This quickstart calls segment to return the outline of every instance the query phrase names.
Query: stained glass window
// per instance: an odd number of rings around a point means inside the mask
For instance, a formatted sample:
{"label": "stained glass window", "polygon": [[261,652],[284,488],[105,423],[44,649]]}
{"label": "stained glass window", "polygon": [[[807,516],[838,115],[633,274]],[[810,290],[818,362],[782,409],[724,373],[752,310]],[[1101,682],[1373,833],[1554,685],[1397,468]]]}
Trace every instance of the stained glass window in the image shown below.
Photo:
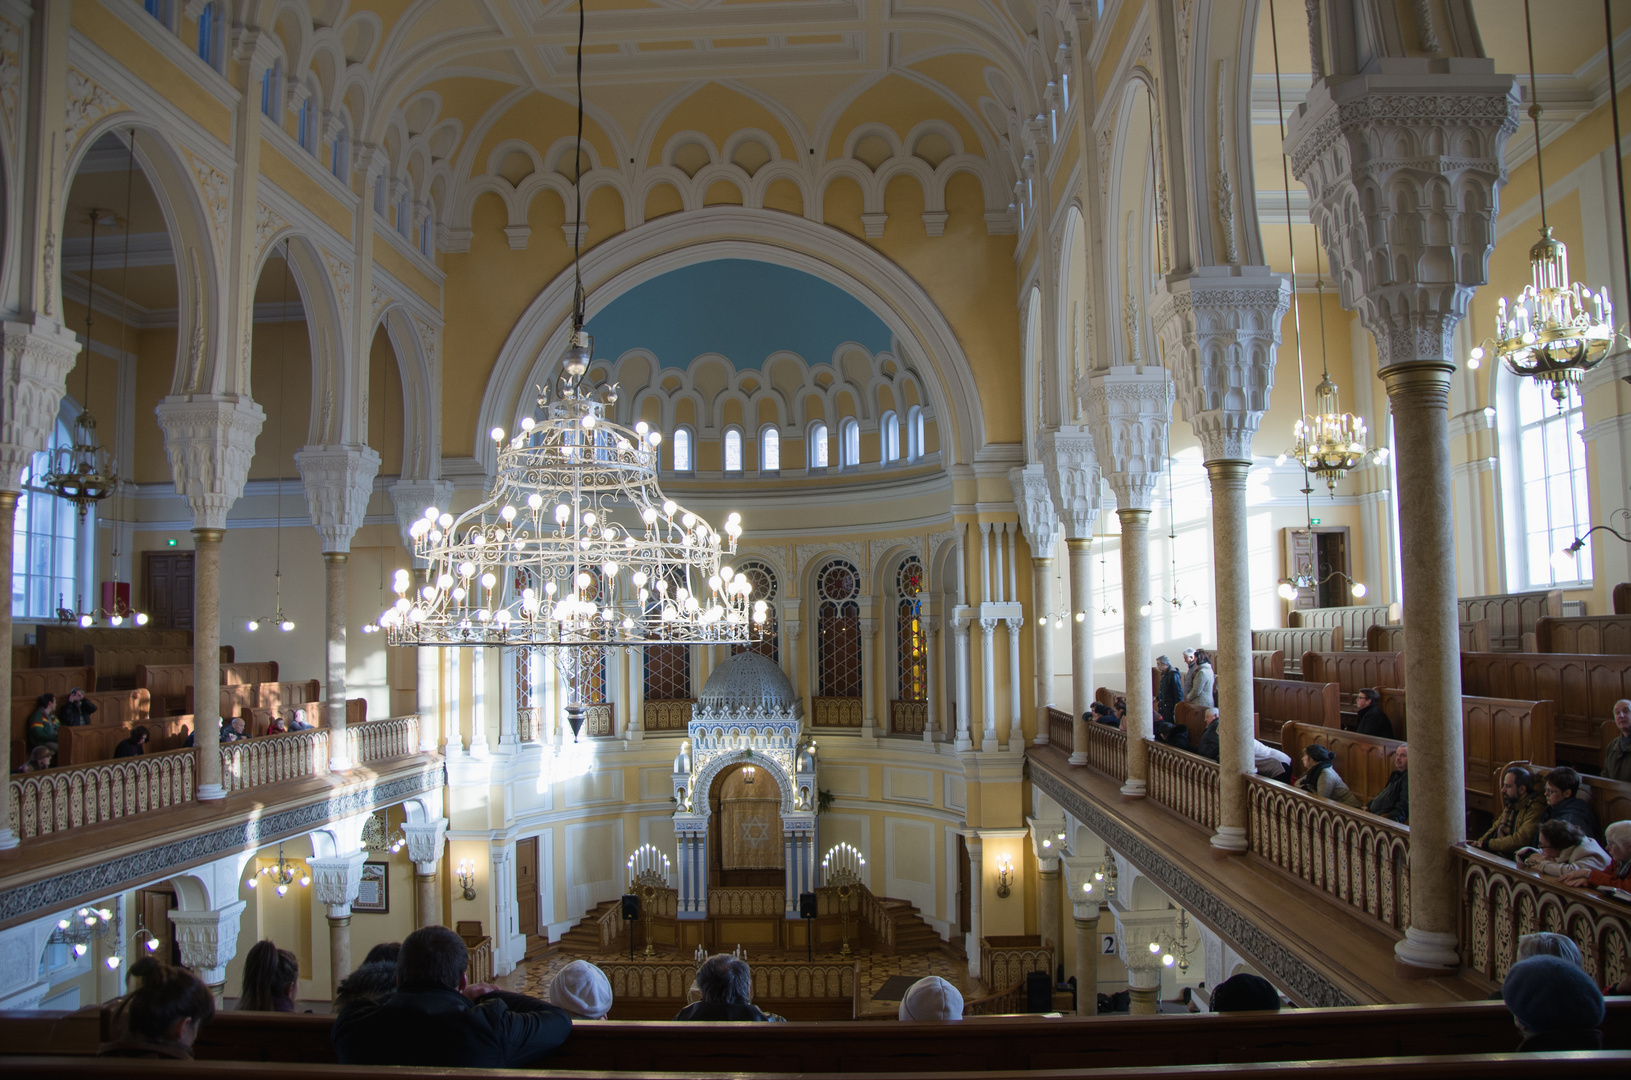
{"label": "stained glass window", "polygon": [[862,647],[859,610],[860,580],[858,570],[846,560],[834,559],[823,566],[817,574],[818,608],[818,695],[824,697],[860,697],[862,693]]}
{"label": "stained glass window", "polygon": [[737,573],[746,576],[753,588],[751,600],[766,600],[768,607],[767,618],[761,629],[762,634],[759,640],[749,644],[736,645],[731,648],[733,654],[745,651],[756,652],[779,664],[779,627],[776,604],[778,584],[774,570],[760,561],[746,561],[735,567]]}
{"label": "stained glass window", "polygon": [[923,565],[915,555],[902,561],[896,580],[898,597],[896,637],[897,641],[897,695],[899,700],[919,702],[926,700],[928,650],[921,609],[924,584]]}

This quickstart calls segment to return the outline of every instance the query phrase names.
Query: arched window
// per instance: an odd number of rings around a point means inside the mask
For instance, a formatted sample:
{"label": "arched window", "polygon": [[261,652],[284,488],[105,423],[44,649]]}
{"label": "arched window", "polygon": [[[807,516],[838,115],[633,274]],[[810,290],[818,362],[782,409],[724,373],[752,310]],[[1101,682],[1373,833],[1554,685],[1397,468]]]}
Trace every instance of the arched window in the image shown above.
{"label": "arched window", "polygon": [[859,609],[860,579],[857,569],[844,559],[833,559],[821,567],[817,574],[817,595],[819,603],[817,614],[817,695],[829,698],[859,698],[862,694],[862,647]]}
{"label": "arched window", "polygon": [[281,61],[277,61],[263,73],[261,93],[261,112],[275,123],[280,123],[279,108],[282,86],[282,74]]}
{"label": "arched window", "polygon": [[342,126],[336,134],[331,147],[331,174],[344,183],[349,183],[349,140],[347,131]]}
{"label": "arched window", "polygon": [[900,447],[899,426],[896,414],[892,411],[886,411],[880,421],[881,460],[885,463],[897,461],[900,457]]}
{"label": "arched window", "polygon": [[681,426],[674,431],[672,442],[672,451],[673,471],[680,473],[689,473],[694,471],[693,444],[693,435],[689,428]]}
{"label": "arched window", "polygon": [[780,465],[780,456],[779,433],[775,427],[767,425],[759,432],[760,471],[766,473],[775,473],[779,471]]}
{"label": "arched window", "polygon": [[1507,511],[1509,584],[1523,590],[1591,583],[1593,576],[1592,544],[1588,540],[1572,558],[1559,554],[1591,526],[1583,430],[1583,411],[1578,393],[1570,393],[1563,408],[1558,407],[1545,384],[1500,373],[1496,377],[1504,383],[1501,416],[1517,418],[1503,433],[1501,463]]}
{"label": "arched window", "polygon": [[852,468],[858,466],[859,462],[860,449],[859,424],[854,418],[846,418],[841,425],[840,468]]}
{"label": "arched window", "polygon": [[221,71],[221,50],[222,26],[218,9],[219,5],[218,0],[207,4],[200,10],[198,18],[197,55],[213,69]]}
{"label": "arched window", "polygon": [[318,142],[315,114],[315,102],[309,94],[300,106],[297,118],[297,142],[310,153],[316,155]]}
{"label": "arched window", "polygon": [[907,452],[908,460],[915,461],[921,458],[924,453],[924,425],[923,412],[921,406],[912,406],[909,410],[907,416]]}
{"label": "arched window", "polygon": [[811,425],[807,436],[808,456],[808,468],[813,469],[825,469],[829,467],[829,438],[827,425],[819,420]]}
{"label": "arched window", "polygon": [[908,556],[902,563],[896,577],[897,606],[896,610],[897,700],[912,702],[925,702],[927,693],[927,638],[922,622],[922,596],[925,584],[924,568],[917,556]]}
{"label": "arched window", "polygon": [[79,581],[81,524],[74,504],[54,494],[41,483],[51,469],[57,448],[72,445],[72,434],[60,415],[47,450],[36,453],[23,473],[15,520],[12,610],[14,618],[53,618],[61,606],[79,606],[79,601],[99,599],[80,597]]}
{"label": "arched window", "polygon": [[750,602],[765,600],[768,606],[767,618],[760,628],[760,639],[749,644],[732,646],[732,655],[745,651],[756,652],[779,664],[779,626],[776,603],[778,588],[778,581],[773,569],[764,563],[757,561],[747,561],[736,566],[736,573],[746,577],[753,589],[749,596]]}
{"label": "arched window", "polygon": [[173,0],[144,0],[144,10],[167,28],[172,28]]}
{"label": "arched window", "polygon": [[742,433],[739,428],[732,427],[725,430],[723,445],[723,471],[728,474],[741,474],[743,467],[743,456]]}

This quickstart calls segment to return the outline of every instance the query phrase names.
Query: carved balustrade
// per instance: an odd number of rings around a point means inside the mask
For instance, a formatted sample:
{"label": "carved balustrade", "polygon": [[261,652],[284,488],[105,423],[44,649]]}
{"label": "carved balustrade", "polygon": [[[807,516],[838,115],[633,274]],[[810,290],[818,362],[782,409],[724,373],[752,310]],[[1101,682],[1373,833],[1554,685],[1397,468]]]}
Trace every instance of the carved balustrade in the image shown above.
{"label": "carved balustrade", "polygon": [[1148,797],[1209,830],[1216,829],[1219,810],[1219,764],[1206,758],[1146,739],[1148,756]]}
{"label": "carved balustrade", "polygon": [[175,806],[194,801],[196,788],[196,754],[192,748],[80,766],[55,769],[9,777],[9,814],[13,834],[24,840],[111,821],[147,811]]}
{"label": "carved balustrade", "polygon": [[921,736],[925,728],[927,719],[927,703],[923,701],[890,700],[890,734]]}
{"label": "carved balustrade", "polygon": [[221,746],[222,784],[228,794],[290,780],[321,776],[330,769],[329,729],[318,728],[235,741]]}
{"label": "carved balustrade", "polygon": [[492,941],[490,936],[483,936],[477,940],[466,942],[468,952],[467,965],[467,976],[470,983],[491,983],[493,978],[493,964]]}
{"label": "carved balustrade", "polygon": [[982,936],[980,943],[980,979],[989,990],[997,992],[1025,982],[1030,972],[1045,972],[1052,979],[1054,971],[1054,950],[1051,944],[1044,943],[1040,935]]}
{"label": "carved balustrade", "polygon": [[813,727],[861,728],[863,720],[863,699],[858,697],[814,697],[812,703]]}
{"label": "carved balustrade", "polygon": [[1119,729],[1099,723],[1089,723],[1086,727],[1086,752],[1088,766],[1121,782],[1126,779],[1126,763],[1127,735]]}
{"label": "carved balustrade", "polygon": [[1585,969],[1598,985],[1613,985],[1631,975],[1631,905],[1522,870],[1505,861],[1482,852],[1457,849],[1458,879],[1461,891],[1460,946],[1463,965],[1492,988],[1499,986],[1515,958],[1518,939],[1525,934],[1547,931],[1568,935],[1579,945]]}
{"label": "carved balustrade", "polygon": [[1051,745],[1063,749],[1067,754],[1074,751],[1072,717],[1067,713],[1050,706],[1047,713],[1048,721],[1048,738]]}
{"label": "carved balustrade", "polygon": [[645,732],[686,732],[696,699],[666,699],[664,700],[646,700],[643,704],[642,724]]}
{"label": "carved balustrade", "polygon": [[347,728],[346,733],[352,762],[360,764],[410,755],[418,752],[418,714],[382,719]]}

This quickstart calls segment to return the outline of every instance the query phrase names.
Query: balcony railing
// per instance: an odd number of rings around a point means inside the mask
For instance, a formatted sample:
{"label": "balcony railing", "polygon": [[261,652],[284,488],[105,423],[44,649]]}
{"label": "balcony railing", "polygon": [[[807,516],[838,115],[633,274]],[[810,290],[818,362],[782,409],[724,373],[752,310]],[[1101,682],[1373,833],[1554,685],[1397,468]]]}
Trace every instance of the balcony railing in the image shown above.
{"label": "balcony railing", "polygon": [[1456,852],[1461,895],[1460,948],[1463,964],[1494,987],[1500,985],[1514,960],[1518,939],[1524,934],[1547,931],[1568,935],[1580,948],[1585,969],[1598,985],[1615,985],[1631,974],[1631,909],[1623,903],[1522,870],[1498,858],[1479,852],[1461,849]]}
{"label": "balcony railing", "polygon": [[921,736],[926,727],[928,712],[927,702],[922,701],[890,700],[890,734]]}
{"label": "balcony railing", "polygon": [[812,699],[813,726],[820,727],[849,728],[861,728],[863,720],[863,699],[859,697],[816,697]]}
{"label": "balcony railing", "polygon": [[1219,789],[1219,764],[1206,758],[1151,740],[1145,740],[1148,756],[1148,794],[1150,798],[1210,830],[1216,827],[1218,819]]}
{"label": "balcony railing", "polygon": [[979,945],[980,979],[989,990],[999,991],[1025,982],[1028,974],[1035,971],[1046,972],[1052,980],[1054,972],[1053,948],[1036,935],[982,937]]}
{"label": "balcony railing", "polygon": [[616,725],[615,706],[611,703],[597,703],[586,706],[584,722],[580,735],[587,737],[611,737],[616,735]]}
{"label": "balcony railing", "polygon": [[1409,921],[1410,900],[1409,853],[1409,827],[1251,775],[1248,784],[1248,850],[1401,936]]}
{"label": "balcony railing", "polygon": [[1120,730],[1105,724],[1089,723],[1086,727],[1086,746],[1087,762],[1090,767],[1118,781],[1126,781],[1127,735]]}
{"label": "balcony railing", "polygon": [[220,747],[223,787],[229,793],[286,781],[323,775],[330,770],[330,732],[326,729],[311,729],[231,742]]}
{"label": "balcony railing", "polygon": [[1074,752],[1073,731],[1073,720],[1069,714],[1050,706],[1047,711],[1047,731],[1049,743],[1068,753]]}
{"label": "balcony railing", "polygon": [[196,750],[190,748],[9,777],[9,814],[13,834],[25,840],[107,822],[143,812],[177,806],[194,801],[196,786]]}
{"label": "balcony railing", "polygon": [[696,699],[676,699],[648,700],[643,702],[642,721],[645,732],[687,731]]}

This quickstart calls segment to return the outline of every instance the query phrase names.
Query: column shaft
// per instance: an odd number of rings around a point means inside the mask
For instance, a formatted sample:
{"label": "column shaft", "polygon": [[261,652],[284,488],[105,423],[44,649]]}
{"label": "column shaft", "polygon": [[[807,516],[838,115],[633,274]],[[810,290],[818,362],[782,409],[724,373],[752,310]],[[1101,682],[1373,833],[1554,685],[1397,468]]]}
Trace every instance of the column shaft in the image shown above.
{"label": "column shaft", "polygon": [[192,531],[195,547],[194,590],[194,744],[197,752],[198,798],[204,800],[224,798],[219,747],[220,727],[220,707],[218,687],[220,680],[220,615],[219,606],[221,545],[225,530],[213,528],[196,528]]}
{"label": "column shaft", "polygon": [[1023,748],[1022,682],[1020,675],[1020,636],[1023,619],[1005,619],[1009,648],[1009,663],[1010,731],[1007,745],[1011,748]]}
{"label": "column shaft", "polygon": [[956,661],[957,708],[955,749],[959,751],[972,750],[971,725],[972,704],[970,700],[971,690],[970,678],[969,631],[967,621],[960,619],[954,621],[954,630]]}
{"label": "column shaft", "polygon": [[343,772],[351,768],[346,730],[346,600],[345,578],[348,558],[347,552],[327,551],[323,553],[326,580],[325,666],[326,723],[330,730],[330,766],[334,772]]}
{"label": "column shaft", "polygon": [[437,875],[434,869],[429,873],[420,873],[416,867],[415,882],[417,897],[416,907],[417,929],[441,924],[437,883]]}
{"label": "column shaft", "polygon": [[1074,749],[1069,759],[1070,764],[1085,765],[1088,760],[1086,749],[1088,726],[1085,716],[1093,699],[1094,687],[1092,640],[1093,627],[1090,570],[1091,538],[1067,538],[1069,558],[1073,702],[1072,721]]}
{"label": "column shaft", "polygon": [[1039,870],[1039,931],[1046,944],[1051,943],[1057,956],[1062,955],[1062,931],[1060,925],[1060,873],[1055,859],[1055,868]]}
{"label": "column shaft", "polygon": [[1091,918],[1073,917],[1075,933],[1075,975],[1077,982],[1077,1015],[1093,1016],[1097,1014],[1099,943],[1098,927],[1100,918],[1096,912]]}
{"label": "column shaft", "polygon": [[1143,797],[1147,791],[1147,748],[1144,740],[1153,737],[1153,696],[1148,671],[1151,658],[1151,635],[1149,617],[1144,611],[1149,603],[1148,525],[1150,510],[1127,508],[1116,511],[1120,520],[1124,618],[1124,673],[1127,704],[1127,778],[1121,792],[1126,797]]}
{"label": "column shaft", "polygon": [[1049,723],[1048,719],[1049,709],[1054,703],[1054,683],[1053,628],[1048,619],[1051,607],[1048,577],[1053,562],[1051,558],[1033,558],[1033,614],[1036,619],[1034,639],[1036,730],[1033,742],[1040,746],[1048,742]]}
{"label": "column shaft", "polygon": [[996,661],[993,641],[997,619],[981,619],[982,647],[981,661],[982,673],[982,739],[980,749],[984,751],[996,750]]}
{"label": "column shaft", "polygon": [[1129,1015],[1154,1015],[1158,1013],[1158,1005],[1159,985],[1152,987],[1142,987],[1129,985],[1130,1004]]}
{"label": "column shaft", "polygon": [[1465,838],[1464,774],[1458,610],[1455,573],[1450,451],[1448,426],[1450,364],[1398,364],[1382,369],[1394,420],[1400,525],[1407,695],[1412,703],[1410,736],[1411,774],[1425,782],[1411,784],[1411,925],[1395,952],[1404,963],[1428,967],[1457,966],[1458,911],[1453,844]]}
{"label": "column shaft", "polygon": [[352,970],[350,951],[350,927],[351,915],[341,916],[327,915],[330,930],[331,976],[332,982],[331,993]]}
{"label": "column shaft", "polygon": [[925,719],[922,737],[924,742],[935,742],[940,727],[936,720],[936,710],[941,707],[944,696],[941,686],[944,680],[945,666],[937,650],[938,640],[938,620],[929,617],[923,621],[930,670],[925,681]]}
{"label": "column shaft", "polygon": [[[11,652],[9,645],[12,640],[12,603],[13,560],[16,507],[19,493],[12,491],[0,491],[0,599],[0,641],[8,646],[0,651],[0,675],[4,680],[3,685],[11,686]],[[19,839],[10,828],[9,811],[0,815],[0,851],[18,847]],[[0,776],[10,776],[15,764],[10,760],[11,741],[8,736],[0,747]]]}
{"label": "column shaft", "polygon": [[1216,643],[1215,674],[1222,691],[1219,698],[1220,786],[1219,824],[1211,846],[1224,851],[1243,852],[1247,847],[1247,776],[1255,771],[1250,621],[1250,586],[1248,569],[1246,483],[1249,461],[1220,460],[1206,462],[1212,497],[1216,609]]}

